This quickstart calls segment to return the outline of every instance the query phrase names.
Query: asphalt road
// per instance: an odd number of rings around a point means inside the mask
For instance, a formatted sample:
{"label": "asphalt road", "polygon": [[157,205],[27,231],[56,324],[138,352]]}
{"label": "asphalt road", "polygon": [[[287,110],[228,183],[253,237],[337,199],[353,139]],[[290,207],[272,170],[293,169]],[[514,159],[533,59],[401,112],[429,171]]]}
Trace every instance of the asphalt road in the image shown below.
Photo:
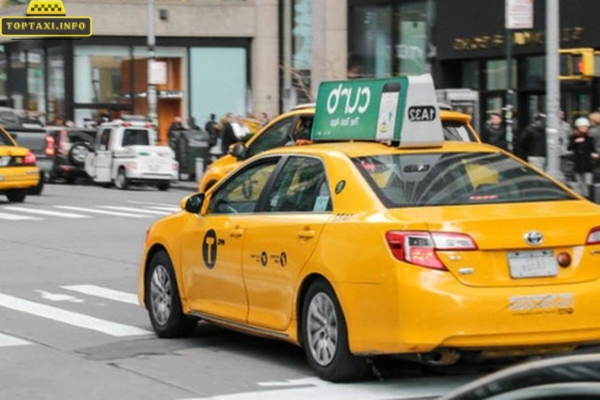
{"label": "asphalt road", "polygon": [[201,322],[194,335],[187,339],[164,340],[155,338],[145,311],[137,304],[136,283],[139,261],[146,229],[155,220],[178,209],[180,200],[188,193],[184,189],[160,192],[155,189],[137,189],[126,191],[89,186],[47,185],[42,196],[30,196],[23,205],[10,204],[0,197],[0,381],[0,399],[155,399],[168,400],[191,399],[245,400],[258,399],[342,399],[346,400],[415,399],[434,398],[494,368],[490,366],[461,366],[434,368],[394,359],[378,359],[371,377],[360,383],[343,385],[330,384],[319,380],[309,370],[301,350],[291,345],[230,332]]}

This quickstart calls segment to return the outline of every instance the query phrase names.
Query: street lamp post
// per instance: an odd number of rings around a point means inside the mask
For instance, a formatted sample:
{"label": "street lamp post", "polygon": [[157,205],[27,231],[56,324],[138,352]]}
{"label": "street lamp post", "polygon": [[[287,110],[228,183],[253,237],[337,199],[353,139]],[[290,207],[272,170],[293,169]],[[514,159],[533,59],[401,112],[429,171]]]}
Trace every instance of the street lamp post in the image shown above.
{"label": "street lamp post", "polygon": [[560,104],[560,92],[559,69],[560,64],[559,53],[559,0],[547,0],[546,7],[546,101],[547,123],[546,127],[547,147],[547,170],[548,174],[559,180],[564,180],[564,176],[561,171],[560,166],[559,130],[560,124],[559,118]]}
{"label": "street lamp post", "polygon": [[156,85],[152,83],[152,66],[155,61],[155,43],[154,20],[154,0],[148,0],[147,6],[148,18],[148,34],[147,38],[148,52],[148,87],[147,91],[148,109],[148,116],[151,122],[155,125],[157,125],[157,96]]}

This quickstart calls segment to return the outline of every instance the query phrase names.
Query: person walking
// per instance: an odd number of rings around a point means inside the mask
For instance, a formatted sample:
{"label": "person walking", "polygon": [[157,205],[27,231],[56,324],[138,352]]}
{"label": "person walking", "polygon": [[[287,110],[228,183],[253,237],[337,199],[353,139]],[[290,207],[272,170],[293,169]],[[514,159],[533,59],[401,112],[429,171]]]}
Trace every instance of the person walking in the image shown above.
{"label": "person walking", "polygon": [[519,148],[524,158],[528,163],[542,171],[546,170],[546,161],[547,155],[546,148],[546,115],[539,113],[534,118],[534,120],[528,125],[520,136],[520,143]]}
{"label": "person walking", "polygon": [[231,145],[238,142],[238,139],[235,134],[232,124],[234,121],[234,113],[228,113],[221,122],[222,127],[221,132],[221,149],[223,155],[228,154],[229,148]]}
{"label": "person walking", "polygon": [[507,144],[504,127],[502,121],[502,117],[497,113],[491,113],[489,121],[483,129],[481,134],[481,138],[482,142],[498,147],[502,149],[507,150]]}
{"label": "person walking", "polygon": [[593,159],[597,159],[599,156],[595,149],[595,144],[594,139],[589,134],[590,121],[584,117],[580,117],[575,122],[576,131],[571,137],[569,143],[568,150],[573,152],[574,158],[576,186],[576,191],[587,198],[589,198],[589,187],[593,182]]}

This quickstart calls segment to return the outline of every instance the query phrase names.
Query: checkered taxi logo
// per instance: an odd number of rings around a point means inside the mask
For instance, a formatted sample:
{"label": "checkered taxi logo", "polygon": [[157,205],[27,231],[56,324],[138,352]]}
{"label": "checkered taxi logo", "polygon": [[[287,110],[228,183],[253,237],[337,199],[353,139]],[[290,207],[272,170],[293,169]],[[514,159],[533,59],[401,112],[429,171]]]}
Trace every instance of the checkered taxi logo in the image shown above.
{"label": "checkered taxi logo", "polygon": [[40,1],[34,0],[30,2],[27,11],[27,16],[42,15],[51,15],[64,16],[66,15],[66,11],[62,1]]}
{"label": "checkered taxi logo", "polygon": [[13,37],[17,36],[54,37],[89,37],[92,33],[92,22],[91,17],[80,16],[74,17],[66,17],[66,8],[61,0],[31,0],[28,7],[26,16],[9,16],[0,18],[0,35]]}

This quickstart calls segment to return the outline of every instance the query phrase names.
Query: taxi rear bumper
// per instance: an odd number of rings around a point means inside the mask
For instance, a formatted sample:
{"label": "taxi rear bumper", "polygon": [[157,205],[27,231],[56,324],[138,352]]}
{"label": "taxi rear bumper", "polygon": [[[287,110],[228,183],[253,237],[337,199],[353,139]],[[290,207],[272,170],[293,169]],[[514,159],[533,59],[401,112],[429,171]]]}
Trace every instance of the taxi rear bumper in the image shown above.
{"label": "taxi rear bumper", "polygon": [[564,285],[488,288],[467,287],[459,282],[448,272],[428,270],[416,267],[408,267],[409,272],[398,273],[397,277],[382,284],[334,284],[336,293],[340,299],[347,324],[350,348],[353,353],[364,355],[422,353],[431,352],[441,348],[474,351],[484,351],[500,353],[504,351],[528,351],[535,354],[553,347],[573,347],[600,342],[600,321],[591,317],[595,315],[600,298],[597,281]]}
{"label": "taxi rear bumper", "polygon": [[15,189],[27,189],[35,186],[39,183],[40,175],[39,167],[30,166],[32,167],[14,167],[0,168],[0,192]]}

